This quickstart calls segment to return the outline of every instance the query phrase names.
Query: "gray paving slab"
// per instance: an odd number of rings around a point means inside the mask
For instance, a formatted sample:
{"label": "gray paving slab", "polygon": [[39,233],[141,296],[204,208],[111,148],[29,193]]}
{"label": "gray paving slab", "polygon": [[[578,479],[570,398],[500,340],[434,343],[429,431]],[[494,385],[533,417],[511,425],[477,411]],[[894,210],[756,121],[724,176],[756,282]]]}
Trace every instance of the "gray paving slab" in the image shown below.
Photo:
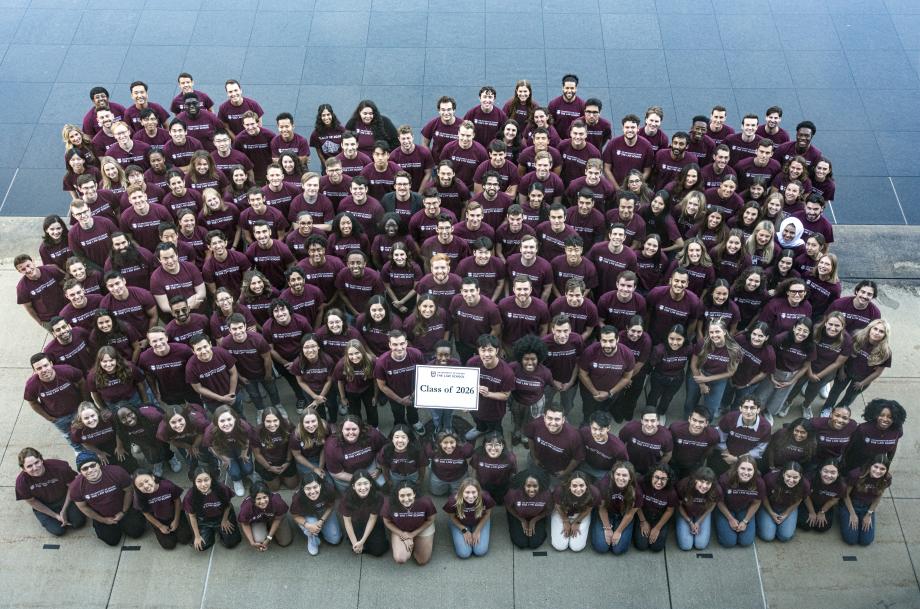
{"label": "gray paving slab", "polygon": [[719,548],[713,529],[710,545],[706,550],[682,552],[672,538],[666,551],[668,580],[671,596],[671,608],[676,609],[765,609],[766,605],[759,573],[759,567],[755,547],[727,549]]}
{"label": "gray paving slab", "polygon": [[[130,609],[140,607],[155,607],[159,609],[184,609],[201,606],[203,593],[208,580],[207,576],[211,553],[198,553],[182,547],[168,553],[161,549],[150,532],[138,540],[127,540],[124,544],[137,550],[121,551],[115,579],[112,585],[106,607],[110,609]],[[165,579],[151,574],[169,574],[181,575]]]}

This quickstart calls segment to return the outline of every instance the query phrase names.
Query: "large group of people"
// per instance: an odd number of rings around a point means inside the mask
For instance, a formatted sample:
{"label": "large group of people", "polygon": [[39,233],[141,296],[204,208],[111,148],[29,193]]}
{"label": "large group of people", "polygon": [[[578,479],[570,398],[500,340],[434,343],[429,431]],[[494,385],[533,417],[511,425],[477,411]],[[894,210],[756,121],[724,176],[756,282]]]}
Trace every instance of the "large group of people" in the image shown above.
{"label": "large group of people", "polygon": [[[907,413],[896,400],[871,399],[857,421],[851,410],[859,396],[891,365],[891,329],[875,304],[878,286],[867,278],[842,295],[832,225],[823,214],[835,195],[832,164],[813,143],[817,127],[806,119],[787,134],[779,106],[741,117],[737,133],[720,105],[667,136],[661,107],[623,116],[616,136],[599,99],[578,97],[578,76],[564,75],[561,94],[542,107],[524,79],[501,107],[492,86],[481,87],[478,104],[459,117],[455,100],[445,95],[420,134],[387,118],[371,99],[361,101],[343,126],[331,104],[320,104],[309,139],[296,132],[293,114],[282,112],[268,129],[261,105],[231,79],[219,107],[183,72],[178,94],[166,107],[149,100],[145,82],[130,84],[131,105],[121,106],[96,86],[83,122],[63,127],[68,213],[44,218],[39,254],[16,256],[18,302],[52,337],[32,358],[23,398],[74,448],[75,466],[26,446],[20,452],[16,494],[53,536],[91,522],[97,536],[110,546],[151,529],[162,548],[249,545],[259,552],[291,544],[299,530],[311,555],[346,539],[354,552],[425,564],[431,558],[439,496],[457,557],[487,554],[494,510],[503,509],[514,546],[535,549],[548,539],[555,550],[661,551],[673,528],[681,550],[707,548],[713,528],[722,547],[791,539],[798,529],[825,533],[836,521],[846,543],[868,545]],[[478,408],[468,413],[414,406],[415,369],[422,364],[479,368]],[[166,476],[187,469],[187,490]],[[383,406],[393,414],[389,430],[380,425]]]}

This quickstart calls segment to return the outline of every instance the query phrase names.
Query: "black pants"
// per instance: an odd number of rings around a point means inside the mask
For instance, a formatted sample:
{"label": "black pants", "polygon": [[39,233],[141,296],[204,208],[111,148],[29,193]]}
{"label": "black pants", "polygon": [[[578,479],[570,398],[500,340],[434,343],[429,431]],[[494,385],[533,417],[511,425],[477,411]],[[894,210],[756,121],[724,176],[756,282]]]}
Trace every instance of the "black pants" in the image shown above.
{"label": "black pants", "polygon": [[836,509],[832,509],[825,515],[826,519],[826,524],[823,526],[812,526],[807,523],[808,515],[808,510],[801,504],[798,510],[797,524],[797,528],[801,530],[822,533],[827,531],[832,528],[835,517]]}
{"label": "black pants", "polygon": [[[665,548],[670,528],[670,523],[663,526],[658,537],[654,543],[650,543],[648,538],[642,534],[638,519],[636,519],[633,531],[633,540],[635,548],[642,551],[648,550],[654,552],[660,552]],[[653,527],[658,523],[649,521],[649,526]]]}
{"label": "black pants", "polygon": [[596,411],[603,411],[612,414],[612,407],[618,396],[611,397],[599,401],[594,399],[593,395],[581,384],[580,393],[582,398],[583,420],[587,425],[591,415]]}
{"label": "black pants", "polygon": [[503,505],[505,496],[509,488],[509,484],[507,483],[500,486],[488,485],[482,485],[482,488],[488,492],[497,505]]}
{"label": "black pants", "polygon": [[480,419],[473,415],[476,430],[482,433],[487,433],[492,431],[496,431],[499,433],[503,433],[502,424],[502,420],[494,421],[485,421]]}
{"label": "black pants", "polygon": [[205,541],[201,551],[205,551],[214,545],[216,538],[226,548],[233,548],[241,542],[242,538],[239,525],[236,518],[234,510],[231,508],[229,516],[229,521],[233,523],[234,527],[232,532],[228,533],[224,532],[220,526],[221,519],[208,519],[197,516],[197,522],[200,536]]}
{"label": "black pants", "polygon": [[654,407],[659,415],[663,415],[667,413],[673,398],[681,388],[684,382],[684,375],[674,376],[667,376],[659,373],[653,370],[650,377],[649,389],[646,402],[649,407]]}
{"label": "black pants", "polygon": [[458,341],[456,341],[455,345],[461,365],[466,365],[466,363],[472,356],[477,354],[477,348]]}
{"label": "black pants", "polygon": [[392,400],[388,400],[394,420],[394,424],[402,424],[415,425],[419,420],[418,412],[414,405],[405,406]]}
{"label": "black pants", "polygon": [[519,520],[509,512],[506,512],[510,539],[515,546],[521,549],[537,549],[543,544],[547,536],[546,523],[547,518],[540,519],[534,526],[534,534],[529,537],[524,534],[523,526]]}
{"label": "black pants", "polygon": [[612,407],[612,413],[613,417],[617,422],[622,421],[627,421],[633,419],[637,402],[642,393],[645,384],[646,374],[642,372],[638,376],[633,378],[630,385],[622,391],[615,401]]}
{"label": "black pants", "polygon": [[[861,389],[856,388],[854,382],[860,379],[853,379],[842,370],[835,378],[829,393],[829,395],[822,408],[829,408],[833,409],[838,404],[850,407],[855,400],[868,386],[866,386]],[[844,398],[839,399],[842,393]]]}
{"label": "black pants", "polygon": [[[361,417],[365,422],[374,427],[378,427],[379,421],[376,404],[373,403],[374,389],[372,385],[366,390],[360,394],[350,393],[346,394],[349,413]],[[362,405],[366,414],[364,417],[361,413]]]}
{"label": "black pants", "polygon": [[[194,537],[193,533],[187,519],[184,514],[179,517],[178,527],[170,533],[164,534],[157,527],[152,527],[156,538],[159,544],[163,549],[170,550],[174,549],[178,545],[188,545],[193,541]],[[164,524],[168,525],[171,521],[164,522],[160,521]]]}
{"label": "black pants", "polygon": [[276,373],[286,381],[291,388],[297,401],[306,400],[307,396],[298,383],[295,375],[293,374],[284,366],[274,363],[273,366]]}
{"label": "black pants", "polygon": [[142,536],[146,528],[146,521],[140,512],[132,508],[130,508],[119,522],[114,524],[107,524],[93,520],[93,527],[98,538],[105,542],[108,546],[115,546],[119,544],[123,534],[133,538],[138,538]]}
{"label": "black pants", "polygon": [[[57,536],[61,536],[65,534],[68,529],[78,529],[83,527],[86,523],[86,516],[79,510],[74,502],[71,502],[66,512],[66,519],[70,523],[71,527],[65,527],[61,525],[60,521],[45,514],[33,509],[33,512],[41,525],[51,534]],[[45,505],[55,513],[59,513],[63,507],[64,499]]]}
{"label": "black pants", "polygon": [[[378,557],[382,556],[390,550],[390,544],[386,536],[382,519],[379,516],[370,534],[365,542],[363,553]],[[351,521],[356,536],[360,538],[363,534],[366,527],[366,522]]]}

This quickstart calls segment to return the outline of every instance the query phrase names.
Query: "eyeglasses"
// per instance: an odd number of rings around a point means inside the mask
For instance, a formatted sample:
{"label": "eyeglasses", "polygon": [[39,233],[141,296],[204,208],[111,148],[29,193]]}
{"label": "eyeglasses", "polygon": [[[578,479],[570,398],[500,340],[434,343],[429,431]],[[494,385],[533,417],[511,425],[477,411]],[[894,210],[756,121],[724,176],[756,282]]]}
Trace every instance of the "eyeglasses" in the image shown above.
{"label": "eyeglasses", "polygon": [[81,472],[88,471],[95,468],[99,467],[99,464],[95,462],[85,464],[79,468]]}
{"label": "eyeglasses", "polygon": [[787,291],[787,293],[794,294],[804,294],[806,291],[803,289],[799,289],[793,290],[791,289]]}

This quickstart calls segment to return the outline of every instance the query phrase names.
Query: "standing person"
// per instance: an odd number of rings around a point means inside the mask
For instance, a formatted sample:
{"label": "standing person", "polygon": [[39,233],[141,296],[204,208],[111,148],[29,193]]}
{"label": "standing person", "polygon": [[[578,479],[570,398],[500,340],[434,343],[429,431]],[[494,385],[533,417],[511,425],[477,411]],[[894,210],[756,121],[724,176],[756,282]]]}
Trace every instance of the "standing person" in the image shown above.
{"label": "standing person", "polygon": [[553,548],[560,552],[569,549],[575,552],[581,552],[588,543],[592,512],[600,503],[600,492],[590,483],[587,475],[577,469],[563,479],[553,492],[554,509],[550,519],[550,535]]}
{"label": "standing person", "polygon": [[709,326],[706,339],[695,348],[690,363],[690,373],[687,377],[686,390],[687,395],[684,407],[686,417],[698,403],[701,396],[712,420],[720,410],[723,396],[730,379],[734,374],[743,357],[741,348],[730,335],[724,320],[719,319],[711,322]]}
{"label": "standing person", "polygon": [[391,484],[405,480],[410,480],[417,483],[423,478],[427,462],[420,445],[414,436],[410,427],[403,424],[396,424],[390,434],[388,443],[378,452],[376,459],[387,482]]}
{"label": "standing person", "polygon": [[292,453],[301,479],[308,473],[313,472],[322,479],[325,475],[325,461],[324,446],[327,438],[331,432],[331,428],[319,415],[316,409],[308,407],[299,417],[296,428],[289,438]]}
{"label": "standing person", "polygon": [[596,411],[589,417],[590,425],[581,427],[579,431],[583,444],[584,452],[584,459],[579,468],[584,472],[592,476],[595,481],[602,479],[611,469],[616,462],[629,460],[626,447],[616,434],[610,433],[611,419],[609,414],[603,411]]}
{"label": "standing person", "polygon": [[850,471],[846,478],[847,490],[843,498],[843,503],[837,507],[838,521],[843,539],[849,545],[867,546],[873,543],[875,536],[875,511],[885,492],[891,485],[892,479],[887,458],[883,455],[879,455],[861,467]]}
{"label": "standing person", "polygon": [[442,496],[457,492],[461,481],[468,476],[469,460],[473,454],[473,446],[469,443],[461,443],[459,438],[453,431],[444,431],[437,434],[432,442],[425,445],[425,455],[429,462],[428,472],[429,480],[429,488],[432,495]]}
{"label": "standing person", "polygon": [[265,411],[261,422],[255,430],[256,441],[252,446],[255,469],[259,476],[267,485],[270,490],[277,491],[282,487],[290,489],[296,488],[298,482],[296,466],[291,454],[290,442],[291,428],[287,419],[276,407],[268,407]]}
{"label": "standing person", "polygon": [[[611,411],[615,400],[630,381],[635,362],[632,352],[625,348],[618,348],[617,330],[614,326],[606,325],[601,328],[599,341],[588,346],[579,359],[579,379],[581,383],[581,395],[583,402],[583,415],[586,421],[595,410]],[[621,422],[616,417],[614,412],[614,421]]]}
{"label": "standing person", "polygon": [[353,339],[348,341],[344,357],[337,363],[332,373],[332,377],[336,382],[340,405],[347,405],[349,413],[358,416],[362,416],[362,405],[365,413],[364,420],[374,427],[378,427],[378,418],[377,409],[379,389],[374,381],[373,374],[376,358],[360,341]]}
{"label": "standing person", "polygon": [[636,478],[636,471],[628,461],[615,463],[609,474],[602,481],[601,501],[592,524],[591,531],[592,547],[599,553],[611,552],[615,555],[623,555],[632,543],[634,518],[644,503],[644,498]]}
{"label": "standing person", "polygon": [[745,398],[754,394],[760,383],[773,374],[776,366],[776,360],[774,348],[769,343],[771,328],[764,322],[754,321],[745,332],[736,334],[734,338],[741,349],[742,358],[723,396],[721,412],[735,407]]}
{"label": "standing person", "polygon": [[245,421],[239,418],[237,414],[227,404],[217,408],[212,416],[211,423],[205,431],[202,445],[209,449],[227,471],[230,478],[233,482],[233,489],[237,497],[242,497],[245,493],[243,482],[243,477],[253,477],[253,466],[252,453],[257,441],[253,428]]}
{"label": "standing person", "polygon": [[757,514],[757,536],[764,541],[777,540],[783,542],[789,541],[794,535],[798,519],[798,510],[801,503],[810,492],[810,483],[805,477],[802,467],[798,462],[791,461],[784,467],[763,476],[766,492],[760,509]]}
{"label": "standing person", "polygon": [[193,473],[193,485],[183,496],[183,508],[188,518],[194,537],[192,546],[197,550],[203,552],[211,548],[218,539],[223,547],[230,549],[238,545],[242,539],[233,506],[231,502],[232,492],[228,487],[215,480],[211,470],[200,465]]}
{"label": "standing person", "polygon": [[337,489],[343,492],[347,490],[356,472],[360,470],[367,470],[377,484],[381,486],[385,482],[375,458],[387,441],[378,430],[365,424],[359,417],[350,414],[345,416],[336,435],[327,438],[324,448],[326,470],[331,477]]}
{"label": "standing person", "polygon": [[510,538],[513,544],[520,549],[538,549],[547,537],[547,521],[553,512],[553,497],[548,478],[545,473],[539,470],[527,469],[517,474],[511,481],[511,488],[505,496],[504,503],[506,510]]}
{"label": "standing person", "polygon": [[866,327],[856,332],[853,337],[853,354],[842,369],[838,373],[822,411],[823,415],[837,404],[848,406],[891,365],[892,355],[889,343],[892,330],[886,320],[877,319],[868,323]]}
{"label": "standing person", "polygon": [[585,103],[577,94],[579,80],[576,74],[567,74],[562,77],[562,94],[550,101],[547,107],[548,113],[552,118],[557,130],[562,137],[568,136],[570,125],[584,115]]}
{"label": "standing person", "polygon": [[376,557],[382,556],[386,551],[388,545],[381,516],[381,510],[384,499],[368,472],[360,469],[354,474],[348,489],[339,505],[339,511],[342,517],[345,531],[354,553],[360,555],[366,553]]}
{"label": "standing person", "polygon": [[[335,362],[333,356],[323,350],[320,345],[320,341],[315,334],[305,334],[301,339],[301,353],[292,364],[291,371],[295,376],[300,389],[304,397],[298,399],[296,406],[297,415],[303,415],[307,408],[314,408],[322,414],[324,418],[332,422],[336,421],[338,413],[336,405],[337,392],[332,391]],[[336,310],[332,308],[327,315],[327,319],[332,319]]]}
{"label": "standing person", "polygon": [[514,424],[511,441],[515,445],[521,443],[524,425],[540,417],[546,404],[545,393],[553,380],[551,372],[543,365],[547,352],[546,345],[536,335],[525,335],[514,344],[515,361],[510,364],[515,376],[515,387],[511,395],[511,411]]}
{"label": "standing person", "polygon": [[544,407],[542,417],[529,421],[524,430],[530,441],[529,446],[528,466],[545,471],[552,479],[561,479],[567,477],[585,459],[584,443],[578,430],[567,421],[563,409],[557,405],[549,404]]}
{"label": "standing person", "polygon": [[133,497],[133,487],[129,474],[117,465],[103,465],[99,456],[91,452],[81,452],[76,459],[76,466],[79,473],[68,485],[68,495],[82,513],[91,521],[97,537],[110,546],[119,545],[123,534],[134,539],[141,537],[146,529],[146,524],[142,515],[132,507]]}
{"label": "standing person", "polygon": [[682,551],[704,550],[708,547],[711,535],[712,512],[722,500],[723,496],[714,472],[709,467],[701,467],[685,478],[679,481],[676,489],[679,498],[678,515],[675,528],[678,545]]}
{"label": "standing person", "polygon": [[172,550],[178,545],[189,545],[194,538],[188,521],[183,512],[181,499],[183,490],[169,480],[160,477],[147,470],[138,469],[133,476],[134,491],[134,506],[143,516],[151,526],[159,544],[164,550]]}
{"label": "standing person", "polygon": [[626,447],[630,462],[640,474],[645,475],[656,463],[669,463],[673,450],[673,439],[669,430],[665,427],[659,424],[657,412],[651,408],[647,408],[642,412],[640,420],[627,422],[620,430],[619,437]]}
{"label": "standing person", "polygon": [[290,510],[292,517],[307,539],[307,550],[310,555],[314,556],[318,554],[322,540],[331,545],[338,545],[342,538],[342,531],[334,510],[337,498],[337,494],[332,484],[325,482],[323,476],[314,472],[307,472],[302,479],[302,487],[294,494]]}
{"label": "standing person", "polygon": [[271,491],[265,483],[257,482],[252,485],[250,493],[241,503],[238,518],[239,526],[247,542],[256,550],[260,552],[267,551],[273,540],[279,547],[288,547],[293,541],[292,532],[287,518],[288,506],[279,494]]}
{"label": "standing person", "polygon": [[77,529],[85,526],[86,518],[68,494],[68,485],[77,477],[77,473],[64,461],[56,459],[45,459],[39,451],[27,446],[18,452],[18,461],[21,471],[15,480],[15,495],[17,501],[24,501],[31,507],[36,518],[43,528],[56,537],[64,535],[69,528]]}
{"label": "standing person", "polygon": [[649,361],[651,369],[648,392],[646,398],[646,404],[655,409],[662,425],[666,424],[666,416],[672,400],[684,383],[687,366],[691,358],[692,348],[687,339],[684,327],[680,324],[676,324],[670,328],[665,341],[654,346]]}
{"label": "standing person", "polygon": [[774,337],[773,344],[776,354],[776,369],[770,377],[762,381],[758,387],[757,396],[764,406],[765,417],[772,426],[774,416],[784,417],[789,411],[788,397],[796,384],[810,369],[811,363],[817,358],[812,333],[812,322],[808,317],[801,317],[790,331],[783,332]]}
{"label": "standing person", "polygon": [[479,483],[474,478],[465,478],[460,484],[457,490],[444,505],[442,510],[449,515],[449,527],[455,551],[458,557],[465,559],[474,556],[484,556],[489,549],[492,510],[495,506],[495,502],[487,492],[483,491]]}
{"label": "standing person", "polygon": [[[452,366],[461,366],[461,360],[452,357],[453,345],[449,340],[440,340],[435,344],[434,357],[427,365]],[[433,433],[435,436],[442,431],[449,431],[453,432],[453,425],[454,409],[429,409],[432,417]]]}
{"label": "standing person", "polygon": [[720,476],[719,483],[723,493],[723,499],[719,502],[715,525],[719,543],[724,547],[749,546],[755,541],[756,523],[753,519],[766,495],[765,485],[757,470],[756,460],[749,455],[742,455],[729,471]]}
{"label": "standing person", "polygon": [[236,391],[239,378],[235,358],[222,348],[211,346],[210,338],[200,334],[190,338],[188,343],[195,355],[186,363],[185,377],[186,383],[192,387],[201,398],[202,403],[210,412],[222,405],[228,405],[238,413],[242,413],[242,395]]}
{"label": "standing person", "polygon": [[33,374],[25,383],[23,397],[34,411],[43,418],[52,423],[64,436],[77,453],[80,449],[80,445],[71,442],[69,432],[71,423],[78,406],[87,396],[83,372],[69,365],[54,365],[45,353],[36,353],[30,358]]}
{"label": "standing person", "polygon": [[550,325],[550,333],[542,337],[543,342],[547,349],[545,365],[551,372],[552,380],[545,388],[546,402],[553,402],[555,395],[559,396],[558,402],[562,407],[567,416],[574,406],[574,399],[580,385],[578,376],[579,368],[578,363],[584,348],[584,342],[580,334],[572,332],[572,326],[570,318],[565,314],[559,314],[554,317]]}
{"label": "standing person", "polygon": [[678,497],[674,487],[674,473],[667,464],[658,464],[651,469],[645,477],[640,481],[639,486],[644,502],[636,514],[639,521],[639,532],[633,534],[634,544],[637,550],[650,550],[656,553],[664,549],[666,544],[669,530],[669,525],[678,504]]}
{"label": "standing person", "polygon": [[507,402],[515,385],[514,373],[509,364],[499,357],[500,340],[492,334],[482,334],[477,341],[478,355],[474,356],[465,364],[469,367],[479,368],[479,397],[478,408],[473,415],[475,426],[466,433],[465,438],[469,441],[473,441],[481,434],[490,431],[502,432],[502,421],[507,408]]}
{"label": "standing person", "polygon": [[802,405],[803,417],[810,419],[814,415],[810,405],[819,393],[829,395],[830,385],[839,370],[852,354],[852,338],[845,328],[846,324],[845,315],[840,311],[831,311],[819,324],[814,333],[815,359],[808,364],[808,370],[799,380],[790,394],[789,402],[801,391],[804,397]]}
{"label": "standing person", "polygon": [[429,562],[432,553],[435,529],[434,522],[437,511],[431,499],[420,495],[417,484],[407,479],[395,484],[390,495],[385,501],[380,511],[385,526],[390,532],[390,545],[394,560],[398,564],[405,564],[411,557],[421,566]]}
{"label": "standing person", "polygon": [[675,421],[669,427],[672,437],[674,447],[668,465],[674,469],[675,475],[675,480],[680,480],[705,465],[720,441],[720,437],[718,429],[709,425],[708,412],[703,406],[698,406],[691,411],[688,419]]}
{"label": "standing person", "polygon": [[378,358],[374,367],[374,376],[379,390],[389,401],[395,423],[409,423],[419,436],[425,432],[424,426],[419,420],[418,412],[413,403],[416,365],[425,364],[425,358],[419,350],[408,346],[408,337],[404,331],[398,329],[388,332],[389,351]]}
{"label": "standing person", "polygon": [[220,346],[235,358],[240,383],[252,402],[257,414],[257,424],[262,421],[265,405],[260,387],[264,389],[267,396],[276,409],[281,409],[281,401],[274,378],[271,356],[271,347],[262,335],[249,329],[245,316],[241,313],[232,313],[228,320],[228,335],[220,339]]}
{"label": "standing person", "polygon": [[714,452],[709,462],[717,472],[723,472],[736,463],[740,457],[747,455],[755,459],[761,458],[768,444],[772,429],[772,426],[762,414],[762,404],[754,397],[747,397],[741,403],[737,412],[733,410],[722,416],[717,425],[720,436],[720,440],[717,446],[718,456]]}

